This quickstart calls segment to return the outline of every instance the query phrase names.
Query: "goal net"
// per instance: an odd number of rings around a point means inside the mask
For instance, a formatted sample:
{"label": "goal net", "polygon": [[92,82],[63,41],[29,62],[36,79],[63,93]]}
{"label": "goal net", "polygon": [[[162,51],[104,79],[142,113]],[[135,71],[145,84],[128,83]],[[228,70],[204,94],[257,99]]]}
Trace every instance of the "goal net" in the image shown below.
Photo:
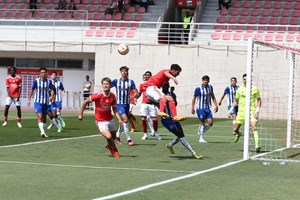
{"label": "goal net", "polygon": [[[244,138],[244,159],[265,160],[272,161],[295,162],[300,162],[300,74],[300,50],[296,48],[287,47],[283,45],[273,44],[250,40],[248,42],[247,73],[247,86],[257,86],[260,92],[262,103],[257,128],[259,135],[259,144],[261,148],[261,153],[256,153],[250,123],[250,111],[246,112],[246,119],[245,123]],[[249,95],[247,101],[250,110],[250,101],[251,95]],[[247,87],[249,94],[251,93],[250,87]],[[270,65],[271,61],[273,67],[265,67]]]}

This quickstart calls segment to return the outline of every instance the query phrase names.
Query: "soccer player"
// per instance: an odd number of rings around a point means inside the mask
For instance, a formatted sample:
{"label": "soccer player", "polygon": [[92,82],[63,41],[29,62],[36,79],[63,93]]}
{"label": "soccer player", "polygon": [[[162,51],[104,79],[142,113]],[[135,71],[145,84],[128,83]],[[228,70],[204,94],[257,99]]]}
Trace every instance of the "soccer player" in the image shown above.
{"label": "soccer player", "polygon": [[158,116],[163,117],[170,117],[169,115],[164,112],[165,106],[166,106],[166,102],[170,102],[169,103],[173,118],[173,120],[177,121],[181,121],[186,119],[185,117],[177,115],[177,112],[174,100],[171,96],[167,96],[162,93],[161,88],[163,85],[171,79],[173,80],[175,84],[179,84],[176,78],[180,73],[182,71],[181,67],[177,64],[172,64],[170,68],[171,69],[166,69],[162,70],[155,75],[151,77],[148,81],[143,84],[144,89],[146,89],[146,93],[148,97],[151,101],[155,101],[159,103],[160,106]]}
{"label": "soccer player", "polygon": [[6,104],[4,114],[4,123],[1,125],[4,127],[7,125],[8,121],[8,114],[10,106],[12,103],[12,102],[16,105],[17,111],[17,115],[18,117],[17,122],[17,126],[20,128],[22,128],[21,121],[21,105],[20,98],[22,87],[22,79],[21,77],[16,75],[16,67],[11,67],[9,68],[10,76],[6,78],[6,83],[7,93]]}
{"label": "soccer player", "polygon": [[46,119],[48,111],[48,102],[54,103],[55,99],[55,88],[51,80],[47,79],[47,69],[43,67],[41,68],[40,69],[40,77],[34,80],[32,86],[32,88],[29,95],[27,105],[30,106],[31,104],[31,99],[34,92],[34,108],[37,115],[38,121],[38,126],[40,130],[40,133],[41,137],[46,138],[48,137],[45,132],[46,126]]}
{"label": "soccer player", "polygon": [[195,89],[193,98],[192,99],[192,104],[191,113],[195,115],[195,103],[196,105],[196,110],[198,118],[200,122],[200,124],[198,130],[199,139],[199,143],[207,143],[204,139],[204,134],[212,125],[213,127],[213,117],[210,107],[211,109],[211,99],[215,105],[214,112],[218,112],[218,106],[214,93],[212,85],[209,84],[210,80],[209,76],[206,75],[202,77],[202,85],[199,86]]}
{"label": "soccer player", "polygon": [[[63,84],[60,80],[57,80],[57,72],[55,71],[54,70],[51,74],[51,79],[52,83],[54,86],[56,91],[55,104],[56,105],[52,105],[51,112],[54,119],[60,128],[65,127],[65,123],[61,115],[62,103],[62,97],[65,93],[65,90]],[[47,128],[47,129],[51,129],[53,123],[51,123]],[[53,122],[53,120],[50,121]],[[53,113],[52,111],[53,109]]]}
{"label": "soccer player", "polygon": [[117,104],[116,106],[119,113],[122,119],[122,124],[119,128],[116,135],[116,140],[118,144],[121,144],[120,135],[123,128],[127,139],[127,143],[129,146],[133,146],[134,144],[130,137],[129,129],[128,125],[129,103],[130,105],[130,90],[134,90],[134,94],[132,98],[137,98],[138,94],[135,83],[133,80],[128,78],[128,73],[129,69],[127,66],[124,66],[120,67],[121,78],[117,79],[112,80],[112,87],[116,87]]}
{"label": "soccer player", "polygon": [[[146,94],[146,90],[143,88],[143,84],[144,83],[140,84],[139,92],[139,96],[142,95],[142,102],[140,110],[140,114],[142,117],[142,127],[144,135],[143,136],[141,139],[144,140],[148,139],[147,132],[147,120],[151,130],[151,134],[157,138],[159,140],[161,140],[161,138],[159,134],[157,132],[158,128],[157,113],[157,109],[155,105],[148,102],[148,98]],[[147,81],[152,75],[153,74],[149,71],[146,71],[143,76],[144,81]],[[147,119],[148,115],[150,119]]]}
{"label": "soccer player", "polygon": [[[236,77],[231,77],[230,80],[230,85],[226,87],[223,94],[220,99],[218,103],[219,106],[221,106],[223,100],[226,95],[227,95],[227,106],[228,112],[231,107],[233,102],[234,102],[236,92],[239,87],[237,84],[237,81]],[[238,106],[235,106],[232,112],[231,117],[233,121],[233,128],[235,123],[236,117],[236,115],[238,111]]]}
{"label": "soccer player", "polygon": [[[161,120],[162,125],[171,132],[175,135],[174,139],[166,145],[166,148],[169,149],[169,150],[171,154],[175,154],[173,147],[176,144],[180,141],[183,146],[191,153],[193,157],[197,159],[201,159],[203,156],[199,154],[196,153],[188,142],[185,137],[184,132],[180,123],[180,122],[173,121],[172,117],[172,113],[170,109],[169,103],[167,103],[165,108],[165,112],[171,117],[169,118],[162,117]],[[163,85],[163,91],[169,91],[169,84],[168,82]],[[165,93],[163,94],[168,95],[171,93],[167,92],[169,93]]]}
{"label": "soccer player", "polygon": [[137,102],[137,98],[134,97],[134,90],[130,90],[130,100],[129,113],[128,118],[129,116],[129,121],[131,128],[130,132],[135,132],[136,128],[135,126],[138,126],[138,122],[136,118],[133,114],[132,112],[133,108],[136,104]]}
{"label": "soccer player", "polygon": [[[234,109],[237,104],[239,105],[239,109],[237,115],[233,133],[234,133],[235,137],[234,143],[237,143],[241,135],[241,133],[239,129],[243,123],[244,124],[245,120],[246,100],[246,90],[247,74],[243,74],[243,86],[239,87],[239,88],[236,92],[235,100],[234,101],[227,115],[231,115]],[[262,103],[259,90],[256,86],[252,86],[251,91],[251,115],[250,119],[252,131],[254,136],[255,144],[255,149],[258,154],[260,152],[259,139],[259,135],[257,129],[257,121],[259,116],[260,108]]]}
{"label": "soccer player", "polygon": [[101,133],[106,139],[108,145],[105,146],[110,152],[113,157],[119,158],[120,156],[117,148],[114,141],[116,137],[116,130],[113,117],[111,113],[111,109],[113,111],[119,121],[120,125],[123,122],[116,108],[116,96],[110,92],[111,84],[111,78],[106,77],[101,80],[102,88],[102,92],[95,93],[88,97],[82,104],[78,117],[79,121],[83,119],[83,113],[87,105],[91,102],[95,102],[95,118],[98,128]]}

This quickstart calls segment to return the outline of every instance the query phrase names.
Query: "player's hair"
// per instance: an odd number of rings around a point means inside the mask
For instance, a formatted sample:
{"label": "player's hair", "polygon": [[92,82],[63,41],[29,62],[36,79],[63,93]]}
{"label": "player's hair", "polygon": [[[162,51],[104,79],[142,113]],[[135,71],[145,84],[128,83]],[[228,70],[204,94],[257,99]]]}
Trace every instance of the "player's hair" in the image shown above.
{"label": "player's hair", "polygon": [[51,75],[52,74],[58,75],[57,74],[57,72],[56,71],[52,71]]}
{"label": "player's hair", "polygon": [[149,71],[147,71],[143,74],[146,75],[148,73],[149,73],[151,77],[152,75],[153,74]]}
{"label": "player's hair", "polygon": [[13,69],[15,71],[18,69],[14,66],[12,66],[8,68],[10,69],[8,70],[12,70]]}
{"label": "player's hair", "polygon": [[111,86],[111,79],[108,77],[104,77],[103,79],[102,77],[101,83],[102,85],[104,81],[108,82]]}
{"label": "player's hair", "polygon": [[172,70],[178,71],[181,72],[182,71],[181,67],[177,64],[172,64],[170,68]]}
{"label": "player's hair", "polygon": [[248,76],[247,75],[246,73],[244,74],[243,74],[242,78],[243,76],[243,78]]}
{"label": "player's hair", "polygon": [[237,78],[235,77],[231,77],[230,80],[235,79],[233,80],[237,81]]}
{"label": "player's hair", "polygon": [[129,68],[126,66],[121,66],[119,70],[121,71],[124,70],[129,71]]}
{"label": "player's hair", "polygon": [[47,71],[48,70],[44,67],[42,67],[38,70],[41,72],[43,70]]}
{"label": "player's hair", "polygon": [[204,75],[202,78],[203,82],[204,80],[208,80],[209,82],[210,78],[208,75]]}

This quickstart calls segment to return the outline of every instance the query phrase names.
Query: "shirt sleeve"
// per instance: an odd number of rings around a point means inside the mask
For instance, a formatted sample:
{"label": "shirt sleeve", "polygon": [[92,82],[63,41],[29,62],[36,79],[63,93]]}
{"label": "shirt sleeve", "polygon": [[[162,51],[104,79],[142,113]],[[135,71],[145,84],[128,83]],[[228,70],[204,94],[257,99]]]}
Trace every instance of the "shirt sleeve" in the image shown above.
{"label": "shirt sleeve", "polygon": [[37,80],[35,79],[32,84],[32,89],[36,89],[37,87]]}
{"label": "shirt sleeve", "polygon": [[198,87],[197,87],[194,92],[194,96],[199,96],[200,92],[200,88]]}
{"label": "shirt sleeve", "polygon": [[229,87],[226,87],[224,91],[224,94],[229,94]]}
{"label": "shirt sleeve", "polygon": [[131,89],[136,89],[136,86],[134,81],[132,79],[131,81]]}
{"label": "shirt sleeve", "polygon": [[112,87],[116,87],[117,79],[114,79],[112,82]]}

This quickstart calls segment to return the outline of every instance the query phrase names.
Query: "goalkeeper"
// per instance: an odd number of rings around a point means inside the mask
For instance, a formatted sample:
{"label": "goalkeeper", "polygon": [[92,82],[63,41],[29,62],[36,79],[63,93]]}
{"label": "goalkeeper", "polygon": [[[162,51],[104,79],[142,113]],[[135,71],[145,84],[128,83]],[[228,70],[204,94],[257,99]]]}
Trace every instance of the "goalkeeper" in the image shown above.
{"label": "goalkeeper", "polygon": [[[241,132],[239,132],[239,129],[244,122],[245,122],[246,100],[246,84],[247,74],[243,74],[243,86],[240,86],[236,93],[235,99],[231,107],[228,112],[228,116],[232,116],[231,115],[234,109],[237,105],[238,103],[239,107],[234,127],[233,135],[234,133],[235,137],[234,143],[237,143],[241,135]],[[257,87],[253,86],[252,85],[251,96],[251,120],[250,118],[251,128],[254,136],[255,144],[255,149],[258,154],[260,151],[259,141],[259,137],[257,129],[257,122],[259,115],[261,104],[261,100],[260,93]]]}

